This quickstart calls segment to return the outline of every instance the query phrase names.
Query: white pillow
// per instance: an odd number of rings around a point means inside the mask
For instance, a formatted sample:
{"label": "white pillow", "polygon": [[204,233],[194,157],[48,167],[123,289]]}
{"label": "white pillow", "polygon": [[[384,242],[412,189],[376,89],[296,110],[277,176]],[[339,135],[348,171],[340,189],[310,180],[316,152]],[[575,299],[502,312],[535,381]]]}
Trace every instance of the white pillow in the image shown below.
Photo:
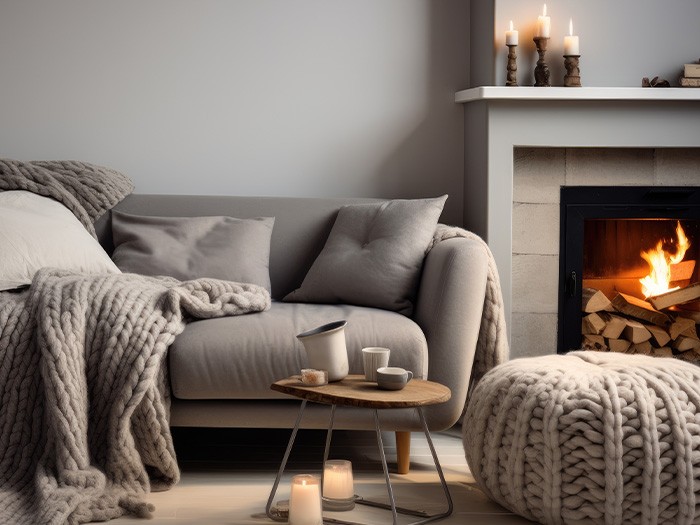
{"label": "white pillow", "polygon": [[121,273],[98,242],[87,231],[71,211],[55,200],[25,191],[0,191],[0,291],[16,288],[20,286],[30,284],[35,273],[42,267],[52,267],[91,274],[108,273]]}

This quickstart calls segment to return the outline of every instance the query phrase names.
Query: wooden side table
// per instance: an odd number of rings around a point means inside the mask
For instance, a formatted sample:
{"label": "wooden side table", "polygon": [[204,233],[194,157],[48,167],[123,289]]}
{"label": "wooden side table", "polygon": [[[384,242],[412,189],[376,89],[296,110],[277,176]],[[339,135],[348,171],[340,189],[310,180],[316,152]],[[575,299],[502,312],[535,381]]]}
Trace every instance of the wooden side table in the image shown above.
{"label": "wooden side table", "polygon": [[[357,503],[383,508],[391,509],[394,525],[398,524],[397,517],[398,513],[416,516],[422,518],[410,525],[418,525],[442,519],[452,514],[453,502],[431,438],[422,407],[448,401],[452,395],[448,387],[434,382],[416,379],[411,380],[404,389],[397,391],[386,391],[378,389],[375,382],[366,382],[363,375],[350,375],[341,381],[314,387],[303,385],[297,375],[271,384],[271,389],[300,398],[302,403],[285,453],[266,505],[266,513],[269,518],[278,521],[286,521],[286,517],[273,512],[272,505],[280,480],[283,474],[299,428],[306,405],[308,401],[331,406],[329,422],[324,453],[323,466],[328,459],[336,407],[343,406],[373,409],[376,436],[389,497],[390,506],[356,497]],[[432,515],[419,510],[397,507],[395,501],[382,441],[378,413],[379,409],[396,409],[400,408],[416,408],[448,505],[447,511]],[[336,523],[353,525],[354,522],[325,518],[323,523]]]}

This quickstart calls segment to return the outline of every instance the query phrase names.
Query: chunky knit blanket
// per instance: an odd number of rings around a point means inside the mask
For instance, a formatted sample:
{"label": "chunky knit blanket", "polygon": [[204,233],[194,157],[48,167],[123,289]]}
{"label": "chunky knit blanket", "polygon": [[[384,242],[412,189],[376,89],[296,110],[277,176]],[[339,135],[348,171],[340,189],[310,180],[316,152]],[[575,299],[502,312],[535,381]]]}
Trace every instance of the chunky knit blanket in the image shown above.
{"label": "chunky knit blanket", "polygon": [[[186,282],[133,275],[74,275],[57,269],[43,269],[36,275],[30,288],[20,293],[0,292],[0,523],[27,524],[82,523],[113,518],[128,513],[146,516],[153,510],[142,498],[151,490],[175,484],[179,475],[168,425],[168,393],[163,363],[167,348],[189,319],[234,315],[268,309],[270,296],[262,287],[205,279]],[[130,181],[120,174],[81,163],[22,163],[0,160],[0,189],[27,189],[63,201],[90,230],[93,220],[131,190]]]}
{"label": "chunky knit blanket", "polygon": [[498,272],[495,260],[487,244],[476,234],[457,227],[438,224],[432,241],[428,250],[441,241],[458,237],[466,238],[478,242],[483,249],[488,260],[487,281],[482,316],[470,381],[469,394],[485,373],[496,366],[508,360],[509,354],[508,338],[506,329],[504,305]]}

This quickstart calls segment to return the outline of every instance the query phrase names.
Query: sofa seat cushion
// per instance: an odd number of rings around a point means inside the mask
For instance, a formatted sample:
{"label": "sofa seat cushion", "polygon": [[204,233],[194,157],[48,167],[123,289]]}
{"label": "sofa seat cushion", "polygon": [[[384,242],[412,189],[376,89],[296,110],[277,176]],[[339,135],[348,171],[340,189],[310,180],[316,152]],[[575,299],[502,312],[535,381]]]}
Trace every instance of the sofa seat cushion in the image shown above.
{"label": "sofa seat cushion", "polygon": [[361,348],[371,346],[383,346],[391,349],[390,364],[412,370],[417,378],[426,378],[428,369],[427,343],[421,328],[410,319],[398,313],[367,307],[273,302],[269,311],[259,313],[191,322],[170,347],[169,354],[170,379],[174,397],[181,399],[261,399],[289,397],[272,391],[269,387],[274,381],[299,373],[307,364],[305,352],[295,335],[317,326],[336,320],[347,319],[346,336],[350,374],[363,374]]}

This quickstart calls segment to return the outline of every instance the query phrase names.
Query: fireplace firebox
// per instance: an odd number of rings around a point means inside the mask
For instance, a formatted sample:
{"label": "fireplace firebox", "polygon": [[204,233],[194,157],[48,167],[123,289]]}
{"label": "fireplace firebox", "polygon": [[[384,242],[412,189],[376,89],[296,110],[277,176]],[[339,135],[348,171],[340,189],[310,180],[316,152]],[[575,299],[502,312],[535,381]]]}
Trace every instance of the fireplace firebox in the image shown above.
{"label": "fireplace firebox", "polygon": [[700,187],[581,187],[569,186],[561,188],[560,213],[560,255],[558,327],[558,353],[582,348],[682,358],[700,363],[700,341],[696,335],[700,319]]}

